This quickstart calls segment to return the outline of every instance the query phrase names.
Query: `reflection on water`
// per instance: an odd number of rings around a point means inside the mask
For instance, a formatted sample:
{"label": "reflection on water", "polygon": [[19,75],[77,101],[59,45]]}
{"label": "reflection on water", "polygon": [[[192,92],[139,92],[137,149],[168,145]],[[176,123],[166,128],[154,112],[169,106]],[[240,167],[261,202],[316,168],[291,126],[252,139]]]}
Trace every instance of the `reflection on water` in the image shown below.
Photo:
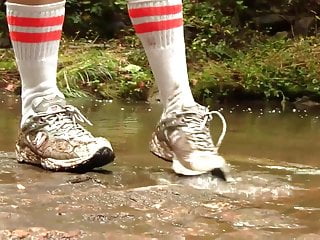
{"label": "reflection on water", "polygon": [[[216,106],[226,117],[229,128],[225,139],[220,150],[230,164],[232,179],[229,183],[224,183],[208,175],[197,177],[179,177],[172,173],[169,163],[160,160],[150,154],[148,148],[148,144],[152,132],[161,112],[161,106],[156,104],[152,105],[140,103],[123,103],[89,100],[69,100],[75,105],[95,124],[90,129],[93,134],[106,137],[112,142],[117,156],[115,164],[106,167],[113,174],[99,175],[103,177],[99,180],[99,184],[115,190],[123,190],[154,186],[180,186],[199,190],[195,193],[189,192],[188,198],[205,208],[207,212],[199,214],[207,219],[219,219],[224,229],[229,229],[231,235],[225,235],[227,239],[239,239],[231,234],[238,229],[269,229],[267,236],[275,235],[270,229],[275,229],[279,232],[290,235],[287,229],[298,229],[304,233],[319,233],[320,225],[319,221],[320,217],[320,189],[318,185],[320,178],[320,111],[288,110],[283,114],[277,107],[263,106],[238,105],[230,106]],[[7,152],[13,152],[19,124],[19,102],[17,97],[8,97],[1,95],[0,100],[0,151]],[[23,176],[20,168],[12,164],[12,159],[9,165],[3,164],[0,168],[0,192],[7,187],[11,183],[16,183],[25,178],[30,183],[38,184],[42,178],[53,181],[57,181],[55,175],[46,173],[38,169],[32,169],[32,177]],[[222,126],[218,119],[214,119],[211,129],[216,139]],[[221,203],[226,210],[219,216],[214,215],[221,208]],[[219,203],[214,202],[214,198],[220,198]],[[177,197],[184,194],[177,190]],[[207,220],[201,220],[205,224],[209,224]],[[266,232],[259,232],[263,237]]]}

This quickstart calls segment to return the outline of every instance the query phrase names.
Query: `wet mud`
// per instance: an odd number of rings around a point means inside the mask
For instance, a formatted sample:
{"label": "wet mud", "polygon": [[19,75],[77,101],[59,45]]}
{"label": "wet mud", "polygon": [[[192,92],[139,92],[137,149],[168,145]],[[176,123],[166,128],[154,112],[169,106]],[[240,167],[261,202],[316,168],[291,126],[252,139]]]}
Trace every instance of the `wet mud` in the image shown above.
{"label": "wet mud", "polygon": [[[170,164],[156,158],[148,152],[148,142],[154,126],[161,112],[160,105],[117,103],[86,100],[73,102],[95,124],[91,129],[94,134],[108,137],[113,144],[117,155],[116,161],[111,165],[83,174],[47,172],[37,167],[16,163],[14,151],[14,143],[19,125],[19,101],[14,97],[2,97],[0,112],[1,135],[0,144],[0,239],[224,239],[300,239],[320,239],[320,166],[319,162],[320,150],[320,113],[307,111],[297,112],[290,110],[284,113],[274,113],[275,106],[250,107],[246,106],[215,106],[226,115],[229,126],[229,130],[221,152],[230,164],[230,178],[228,183],[222,181],[209,174],[196,177],[183,177],[175,175],[170,168]],[[213,134],[218,137],[220,125],[218,120],[213,122]]]}

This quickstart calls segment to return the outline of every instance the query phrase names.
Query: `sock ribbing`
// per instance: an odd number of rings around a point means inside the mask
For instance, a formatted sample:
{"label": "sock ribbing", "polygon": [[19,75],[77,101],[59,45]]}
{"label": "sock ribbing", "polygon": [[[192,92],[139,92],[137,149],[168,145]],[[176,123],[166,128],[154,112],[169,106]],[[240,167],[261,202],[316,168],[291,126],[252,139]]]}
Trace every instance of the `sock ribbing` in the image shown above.
{"label": "sock ribbing", "polygon": [[[176,42],[178,37],[183,38],[183,22],[182,5],[181,0],[177,0],[165,1],[157,0],[155,1],[145,1],[141,2],[133,1],[129,1],[129,14],[134,28],[137,34],[143,42],[147,47],[154,48],[166,48],[172,46]],[[181,40],[182,46],[180,47],[184,48],[184,40]]]}
{"label": "sock ribbing", "polygon": [[64,8],[65,2],[43,5],[24,5],[7,2],[7,18],[11,40],[14,48],[17,61],[34,60],[42,60],[48,57],[54,56],[58,53],[59,43],[60,41],[65,10]]}

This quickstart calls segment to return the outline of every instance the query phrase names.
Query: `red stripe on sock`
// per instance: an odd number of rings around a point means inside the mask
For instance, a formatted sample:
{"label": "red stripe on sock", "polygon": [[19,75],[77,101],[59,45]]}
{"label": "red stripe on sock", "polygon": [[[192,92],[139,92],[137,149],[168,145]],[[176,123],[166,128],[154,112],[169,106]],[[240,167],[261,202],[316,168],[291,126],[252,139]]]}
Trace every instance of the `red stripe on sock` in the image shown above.
{"label": "red stripe on sock", "polygon": [[51,26],[62,25],[64,21],[64,16],[60,16],[44,18],[32,18],[22,17],[12,16],[8,16],[7,19],[8,24],[10,25],[22,27],[47,27]]}
{"label": "red stripe on sock", "polygon": [[154,7],[138,8],[130,9],[129,12],[129,16],[132,18],[148,17],[153,16],[159,16],[163,15],[176,14],[181,12],[182,10],[182,6],[181,4],[179,5],[166,6]]}
{"label": "red stripe on sock", "polygon": [[42,33],[36,33],[16,32],[10,32],[10,37],[12,41],[14,41],[26,43],[37,43],[53,41],[60,40],[62,32],[63,31],[59,30],[57,31],[48,32]]}
{"label": "red stripe on sock", "polygon": [[183,20],[181,19],[171,19],[173,20],[168,20],[156,22],[150,22],[139,24],[134,25],[134,30],[135,28],[136,33],[140,34],[145,33],[159,31],[166,30],[179,27],[183,25]]}

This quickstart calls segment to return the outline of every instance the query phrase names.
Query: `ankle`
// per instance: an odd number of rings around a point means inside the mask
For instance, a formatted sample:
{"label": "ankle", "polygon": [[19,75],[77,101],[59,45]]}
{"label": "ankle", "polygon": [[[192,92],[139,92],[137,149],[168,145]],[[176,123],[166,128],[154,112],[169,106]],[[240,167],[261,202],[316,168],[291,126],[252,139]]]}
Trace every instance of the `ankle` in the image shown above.
{"label": "ankle", "polygon": [[194,100],[193,96],[191,94],[187,94],[179,93],[181,94],[176,94],[176,95],[170,98],[170,96],[164,103],[164,108],[166,112],[170,112],[176,110],[180,110],[184,107],[191,107],[196,105],[197,104]]}

